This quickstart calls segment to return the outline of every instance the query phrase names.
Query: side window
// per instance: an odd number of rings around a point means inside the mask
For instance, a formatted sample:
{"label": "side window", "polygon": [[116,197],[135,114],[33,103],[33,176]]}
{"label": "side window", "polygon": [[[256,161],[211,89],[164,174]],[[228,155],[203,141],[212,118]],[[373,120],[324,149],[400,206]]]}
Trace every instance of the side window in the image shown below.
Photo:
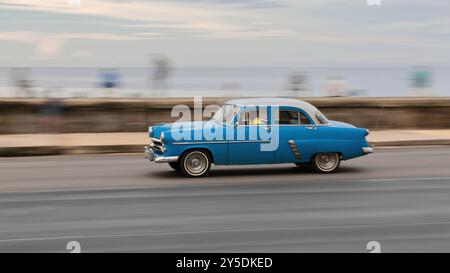
{"label": "side window", "polygon": [[299,115],[300,113],[300,124],[305,125],[310,125],[311,123],[310,121],[304,113],[300,112]]}
{"label": "side window", "polygon": [[279,113],[279,118],[275,123],[275,124],[284,125],[307,125],[312,123],[309,120],[306,116],[306,115],[301,112],[294,110],[280,110]]}
{"label": "side window", "polygon": [[299,113],[298,111],[288,110],[283,110],[279,111],[279,117],[278,124],[281,125],[298,125],[299,123]]}
{"label": "side window", "polygon": [[241,112],[239,120],[239,125],[266,125],[268,119],[267,110],[261,109],[255,109],[253,110],[245,110]]}

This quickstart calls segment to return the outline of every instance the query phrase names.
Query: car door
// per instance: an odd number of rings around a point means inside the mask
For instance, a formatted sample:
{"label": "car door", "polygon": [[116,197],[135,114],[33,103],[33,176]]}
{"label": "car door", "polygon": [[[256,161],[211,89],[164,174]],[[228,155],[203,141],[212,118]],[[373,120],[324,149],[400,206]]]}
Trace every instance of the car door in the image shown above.
{"label": "car door", "polygon": [[274,131],[276,126],[279,131],[279,144],[278,148],[275,152],[275,161],[279,163],[298,162],[307,162],[315,152],[317,144],[318,130],[319,128],[307,114],[301,109],[293,107],[279,107],[278,117],[274,118]]}
{"label": "car door", "polygon": [[233,139],[228,140],[228,144],[229,164],[250,164],[273,163],[274,159],[274,151],[272,150],[267,151],[263,149],[261,145],[271,141],[267,139],[267,135],[270,134],[271,128],[268,116],[269,114],[268,107],[248,107],[241,109],[234,127],[234,134]]}

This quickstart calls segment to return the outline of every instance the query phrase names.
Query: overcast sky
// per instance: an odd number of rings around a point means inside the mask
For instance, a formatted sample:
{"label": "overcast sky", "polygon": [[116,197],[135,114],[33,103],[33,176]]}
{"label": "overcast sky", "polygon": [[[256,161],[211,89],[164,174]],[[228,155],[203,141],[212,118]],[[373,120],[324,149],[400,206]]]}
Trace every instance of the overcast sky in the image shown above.
{"label": "overcast sky", "polygon": [[450,65],[450,0],[381,0],[382,6],[369,6],[366,0],[149,0],[82,0],[79,6],[76,0],[0,0],[0,66],[144,66],[149,64],[149,57],[153,54],[167,54],[176,66],[304,66],[353,65]]}

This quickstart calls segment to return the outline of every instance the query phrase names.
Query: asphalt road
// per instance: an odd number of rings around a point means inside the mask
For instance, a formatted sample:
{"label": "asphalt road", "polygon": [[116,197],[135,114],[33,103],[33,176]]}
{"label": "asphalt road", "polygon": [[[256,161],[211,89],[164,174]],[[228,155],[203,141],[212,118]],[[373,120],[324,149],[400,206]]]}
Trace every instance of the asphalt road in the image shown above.
{"label": "asphalt road", "polygon": [[79,241],[83,252],[113,252],[132,251],[173,252],[177,251],[198,252],[206,251],[251,252],[368,252],[365,247],[369,241],[378,241],[383,252],[450,251],[450,147],[380,149],[375,154],[343,163],[339,172],[327,175],[321,175],[289,165],[231,167],[214,167],[210,177],[202,179],[185,179],[165,165],[149,164],[139,155],[0,158],[0,252],[68,252],[65,245],[70,241]]}

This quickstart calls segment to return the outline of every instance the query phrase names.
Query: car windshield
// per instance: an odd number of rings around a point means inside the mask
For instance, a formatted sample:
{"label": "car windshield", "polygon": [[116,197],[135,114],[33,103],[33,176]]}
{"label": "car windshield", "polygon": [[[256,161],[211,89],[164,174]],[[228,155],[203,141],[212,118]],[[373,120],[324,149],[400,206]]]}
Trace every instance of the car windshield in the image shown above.
{"label": "car windshield", "polygon": [[215,114],[212,118],[212,120],[222,123],[227,124],[231,124],[233,121],[236,115],[239,111],[239,107],[235,105],[223,105]]}

